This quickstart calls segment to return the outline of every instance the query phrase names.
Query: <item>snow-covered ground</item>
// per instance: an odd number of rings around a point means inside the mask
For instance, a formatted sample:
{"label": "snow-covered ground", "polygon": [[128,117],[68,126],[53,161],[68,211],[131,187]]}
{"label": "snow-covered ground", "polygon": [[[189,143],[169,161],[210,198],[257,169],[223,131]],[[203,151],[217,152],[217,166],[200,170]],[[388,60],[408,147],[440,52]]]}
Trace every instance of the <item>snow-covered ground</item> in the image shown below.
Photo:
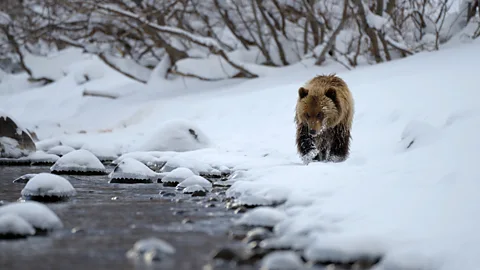
{"label": "snow-covered ground", "polygon": [[[128,79],[108,69],[93,58],[86,58],[70,67],[73,71],[55,83],[41,88],[27,86],[19,81],[25,78],[20,76],[8,78],[9,85],[25,87],[15,91],[7,88],[0,99],[0,108],[19,120],[23,126],[36,131],[40,140],[55,138],[74,148],[96,145],[122,153],[138,150],[157,136],[163,136],[158,131],[165,122],[180,118],[194,123],[208,139],[208,148],[183,153],[181,155],[217,166],[224,165],[244,171],[230,189],[229,194],[238,198],[256,198],[264,202],[286,202],[278,208],[288,214],[275,225],[274,232],[290,245],[304,249],[307,258],[320,258],[326,254],[341,258],[365,253],[381,254],[386,257],[379,269],[477,269],[480,264],[480,217],[480,172],[476,169],[480,147],[478,135],[480,130],[479,83],[480,44],[478,40],[470,44],[452,46],[437,52],[425,52],[405,59],[348,71],[339,65],[331,64],[325,67],[316,67],[307,62],[274,71],[259,79],[206,82],[184,79],[166,83],[160,80],[144,85]],[[345,163],[314,163],[304,166],[297,155],[294,142],[295,130],[293,119],[298,87],[315,74],[336,72],[349,84],[356,102],[351,156]],[[85,89],[120,94],[118,99],[81,96]],[[80,80],[85,70],[94,72],[87,83]]]}

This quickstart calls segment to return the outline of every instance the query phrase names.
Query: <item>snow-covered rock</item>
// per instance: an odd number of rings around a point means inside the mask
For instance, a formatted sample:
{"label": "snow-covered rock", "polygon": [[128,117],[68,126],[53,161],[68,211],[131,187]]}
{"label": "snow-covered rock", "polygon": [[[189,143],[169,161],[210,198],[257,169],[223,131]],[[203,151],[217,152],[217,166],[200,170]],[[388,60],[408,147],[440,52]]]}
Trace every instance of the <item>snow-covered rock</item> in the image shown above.
{"label": "snow-covered rock", "polygon": [[18,158],[29,155],[31,153],[36,151],[36,146],[33,140],[28,131],[20,126],[18,122],[4,112],[0,110],[0,157],[7,158]]}
{"label": "snow-covered rock", "polygon": [[126,256],[130,259],[139,260],[143,260],[147,262],[158,261],[168,258],[174,254],[175,254],[176,250],[172,245],[165,241],[157,238],[152,237],[137,241],[131,249],[127,251]]}
{"label": "snow-covered rock", "polygon": [[257,207],[245,213],[241,218],[237,219],[234,223],[237,225],[255,226],[270,227],[274,227],[278,223],[285,219],[287,217],[286,213],[280,210],[274,208],[268,207]]}
{"label": "snow-covered rock", "polygon": [[268,254],[262,259],[260,270],[298,270],[304,267],[303,263],[299,256],[293,251],[275,251]]}
{"label": "snow-covered rock", "polygon": [[153,171],[143,163],[135,159],[131,158],[124,158],[114,169],[109,175],[110,183],[152,183],[157,181],[158,174]]}
{"label": "snow-covered rock", "polygon": [[84,149],[80,149],[71,152],[61,157],[50,169],[52,173],[61,174],[61,173],[72,174],[105,174],[105,167],[97,157],[90,152]]}
{"label": "snow-covered rock", "polygon": [[211,190],[212,188],[212,183],[203,177],[198,175],[193,175],[180,182],[177,186],[177,188],[183,188],[181,189],[191,186],[198,185],[206,189],[207,190]]}
{"label": "snow-covered rock", "polygon": [[192,185],[190,185],[183,189],[183,193],[186,194],[192,194],[192,196],[205,196],[207,191],[205,188],[200,185],[196,184]]}
{"label": "snow-covered rock", "polygon": [[16,202],[7,204],[0,207],[0,216],[7,214],[13,214],[17,215],[22,218],[30,224],[37,230],[46,231],[63,228],[63,224],[56,214],[46,206],[41,203],[33,201],[29,201],[25,202]]}
{"label": "snow-covered rock", "polygon": [[5,239],[22,238],[33,235],[35,234],[35,230],[30,223],[21,217],[13,213],[7,213],[0,216],[0,239]]}
{"label": "snow-covered rock", "polygon": [[138,146],[140,151],[174,151],[179,152],[190,151],[208,147],[210,146],[210,140],[194,123],[183,119],[171,120],[166,122],[142,144]]}
{"label": "snow-covered rock", "polygon": [[76,150],[72,147],[67,145],[58,145],[51,148],[46,152],[49,154],[53,154],[58,156],[62,156]]}
{"label": "snow-covered rock", "polygon": [[68,180],[60,176],[54,174],[46,173],[39,173],[29,180],[21,192],[22,196],[28,199],[39,201],[57,201],[66,199],[72,196],[77,195],[75,189]]}
{"label": "snow-covered rock", "polygon": [[161,180],[162,183],[166,186],[175,186],[179,184],[179,183],[192,176],[196,174],[191,170],[187,168],[180,167],[173,170],[167,173]]}

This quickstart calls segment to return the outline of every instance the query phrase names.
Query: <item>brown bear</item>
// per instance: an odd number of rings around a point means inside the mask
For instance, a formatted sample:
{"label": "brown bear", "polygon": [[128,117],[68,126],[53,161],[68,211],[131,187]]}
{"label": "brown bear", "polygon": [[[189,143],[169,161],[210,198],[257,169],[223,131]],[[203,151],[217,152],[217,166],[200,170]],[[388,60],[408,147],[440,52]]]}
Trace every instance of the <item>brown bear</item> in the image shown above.
{"label": "brown bear", "polygon": [[319,75],[308,81],[304,86],[299,88],[297,101],[295,118],[296,128],[296,142],[297,150],[304,163],[307,164],[313,161],[330,162],[340,162],[344,161],[348,158],[351,138],[350,130],[351,130],[354,112],[354,102],[350,91],[345,81],[334,74],[328,75]]}

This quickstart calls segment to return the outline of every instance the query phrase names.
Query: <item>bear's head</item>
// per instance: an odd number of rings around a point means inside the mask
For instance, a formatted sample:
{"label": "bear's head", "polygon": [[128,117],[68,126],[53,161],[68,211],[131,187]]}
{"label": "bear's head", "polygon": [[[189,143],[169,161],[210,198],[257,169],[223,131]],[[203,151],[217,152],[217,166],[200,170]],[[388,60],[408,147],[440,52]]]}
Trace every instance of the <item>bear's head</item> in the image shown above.
{"label": "bear's head", "polygon": [[338,107],[337,93],[335,88],[321,89],[318,91],[312,91],[304,87],[300,87],[298,91],[297,116],[299,121],[307,125],[310,133],[313,137],[319,135],[328,128],[333,127],[338,122],[340,111]]}

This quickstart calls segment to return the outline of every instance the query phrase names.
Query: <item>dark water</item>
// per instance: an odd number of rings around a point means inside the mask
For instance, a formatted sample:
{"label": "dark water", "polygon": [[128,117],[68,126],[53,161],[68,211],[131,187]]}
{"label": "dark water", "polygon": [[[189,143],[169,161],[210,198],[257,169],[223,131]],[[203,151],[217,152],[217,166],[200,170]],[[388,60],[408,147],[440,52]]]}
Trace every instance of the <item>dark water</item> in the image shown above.
{"label": "dark water", "polygon": [[[0,241],[0,270],[49,269],[64,269],[68,270],[85,269],[146,269],[146,265],[136,263],[126,258],[125,254],[133,245],[138,240],[150,237],[156,237],[166,240],[177,249],[172,261],[167,264],[163,263],[149,269],[201,269],[208,261],[212,251],[232,241],[227,237],[231,219],[238,217],[233,212],[225,210],[225,204],[222,200],[222,190],[214,190],[205,197],[191,197],[171,188],[164,187],[160,184],[109,184],[107,176],[65,176],[77,190],[77,194],[71,201],[47,205],[62,219],[65,228],[55,231],[47,236],[30,237],[25,240]],[[12,183],[14,179],[27,173],[49,172],[49,167],[34,167],[0,166],[0,200],[12,202],[18,199],[24,184]],[[161,190],[175,193],[175,197],[165,197],[159,194]],[[190,219],[193,223],[181,222],[185,219]]]}

